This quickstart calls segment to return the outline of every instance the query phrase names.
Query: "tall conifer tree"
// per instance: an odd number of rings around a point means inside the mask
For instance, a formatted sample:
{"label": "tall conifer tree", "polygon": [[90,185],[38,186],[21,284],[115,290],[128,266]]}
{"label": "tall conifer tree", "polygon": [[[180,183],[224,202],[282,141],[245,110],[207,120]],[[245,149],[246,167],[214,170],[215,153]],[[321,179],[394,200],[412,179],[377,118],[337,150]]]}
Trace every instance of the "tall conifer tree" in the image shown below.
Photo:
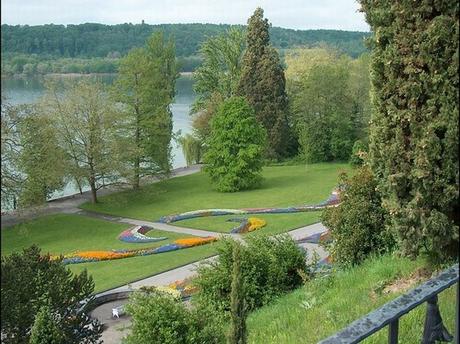
{"label": "tall conifer tree", "polygon": [[243,60],[242,74],[240,80],[238,88],[238,94],[246,97],[255,110],[257,119],[265,128],[267,132],[267,143],[265,151],[266,157],[272,159],[278,159],[287,155],[289,140],[289,127],[287,118],[288,104],[285,88],[285,78],[283,69],[277,52],[270,44],[269,29],[270,25],[267,19],[263,19],[263,10],[258,7],[248,21],[247,38],[247,48]]}
{"label": "tall conifer tree", "polygon": [[362,8],[374,34],[371,72],[374,112],[372,116],[370,132],[370,151],[372,167],[380,183],[384,206],[390,213],[391,228],[395,229],[404,253],[415,257],[423,246],[438,259],[458,251],[459,205],[458,126],[459,117],[458,108],[458,72],[459,4],[455,1],[385,1],[361,0]]}

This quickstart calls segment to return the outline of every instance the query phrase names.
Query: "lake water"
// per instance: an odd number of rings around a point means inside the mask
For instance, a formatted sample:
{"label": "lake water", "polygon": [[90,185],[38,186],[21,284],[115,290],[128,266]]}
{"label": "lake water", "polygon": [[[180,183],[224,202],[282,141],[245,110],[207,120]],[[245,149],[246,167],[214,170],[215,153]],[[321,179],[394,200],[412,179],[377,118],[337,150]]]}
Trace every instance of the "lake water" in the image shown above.
{"label": "lake water", "polygon": [[[29,78],[1,78],[1,88],[2,94],[12,104],[35,103],[45,92],[43,78],[37,77]],[[190,107],[195,98],[195,94],[192,89],[193,83],[191,76],[180,76],[177,81],[176,86],[176,95],[174,103],[171,106],[173,117],[173,132],[180,130],[182,134],[191,132],[191,119],[189,115]],[[173,168],[182,167],[186,165],[184,156],[178,143],[172,142],[172,164]],[[64,189],[54,194],[51,198],[55,198],[73,194],[79,191],[72,182],[69,182]],[[113,75],[97,76],[103,82],[107,84],[111,84],[116,76]],[[2,209],[6,206],[2,204]]]}

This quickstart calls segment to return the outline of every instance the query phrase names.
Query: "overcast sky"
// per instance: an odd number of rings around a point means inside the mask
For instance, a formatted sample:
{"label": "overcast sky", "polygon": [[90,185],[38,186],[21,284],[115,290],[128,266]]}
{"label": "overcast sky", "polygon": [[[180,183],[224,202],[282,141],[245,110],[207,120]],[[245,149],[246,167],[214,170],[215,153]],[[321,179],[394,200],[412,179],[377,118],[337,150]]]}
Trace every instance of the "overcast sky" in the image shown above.
{"label": "overcast sky", "polygon": [[133,23],[139,23],[143,20],[148,24],[177,23],[211,23],[246,24],[247,19],[258,5],[263,8],[266,16],[274,26],[297,29],[332,29],[362,31],[369,31],[369,27],[364,19],[364,15],[358,12],[359,4],[354,0],[261,0],[257,1],[247,0],[122,0],[1,0],[1,18],[2,24],[21,24],[36,25],[52,23],[57,24],[76,24],[89,22],[106,24]]}

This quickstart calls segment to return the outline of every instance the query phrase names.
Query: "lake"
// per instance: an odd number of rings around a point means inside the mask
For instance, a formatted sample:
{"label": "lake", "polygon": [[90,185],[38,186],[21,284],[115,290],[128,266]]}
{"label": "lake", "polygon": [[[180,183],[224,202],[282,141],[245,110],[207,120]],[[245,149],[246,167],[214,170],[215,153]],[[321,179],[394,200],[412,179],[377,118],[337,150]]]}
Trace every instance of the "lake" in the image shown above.
{"label": "lake", "polygon": [[[1,87],[2,95],[6,97],[8,102],[15,104],[34,103],[45,93],[44,85],[42,77],[32,77],[28,78],[1,78]],[[181,75],[178,79],[176,85],[176,95],[174,103],[171,106],[173,117],[173,132],[180,130],[182,134],[191,132],[191,119],[189,115],[190,107],[195,98],[195,94],[192,88],[193,84],[193,80],[191,76],[187,75]],[[172,141],[172,164],[173,168],[182,167],[186,165],[184,156],[179,145]],[[73,194],[78,192],[76,186],[70,181],[64,189],[54,194],[51,198],[56,198]],[[115,78],[115,75],[103,75],[97,77],[103,82],[107,84],[111,84]],[[2,204],[2,209],[6,206]],[[70,76],[64,76],[66,79]]]}

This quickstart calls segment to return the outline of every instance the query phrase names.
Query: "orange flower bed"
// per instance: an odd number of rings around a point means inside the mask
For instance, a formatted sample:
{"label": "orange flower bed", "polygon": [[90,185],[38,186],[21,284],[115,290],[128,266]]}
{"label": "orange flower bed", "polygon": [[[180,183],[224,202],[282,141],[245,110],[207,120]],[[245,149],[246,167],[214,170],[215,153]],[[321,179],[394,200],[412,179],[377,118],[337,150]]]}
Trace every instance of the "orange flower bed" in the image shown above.
{"label": "orange flower bed", "polygon": [[123,253],[108,251],[80,251],[82,252],[78,252],[78,256],[82,258],[89,258],[101,260],[115,259],[120,258],[125,258],[131,256],[132,256],[136,253],[132,252],[129,252]]}
{"label": "orange flower bed", "polygon": [[218,239],[214,237],[205,237],[203,238],[190,238],[178,239],[174,241],[175,244],[189,247],[201,245],[211,242],[215,241]]}

